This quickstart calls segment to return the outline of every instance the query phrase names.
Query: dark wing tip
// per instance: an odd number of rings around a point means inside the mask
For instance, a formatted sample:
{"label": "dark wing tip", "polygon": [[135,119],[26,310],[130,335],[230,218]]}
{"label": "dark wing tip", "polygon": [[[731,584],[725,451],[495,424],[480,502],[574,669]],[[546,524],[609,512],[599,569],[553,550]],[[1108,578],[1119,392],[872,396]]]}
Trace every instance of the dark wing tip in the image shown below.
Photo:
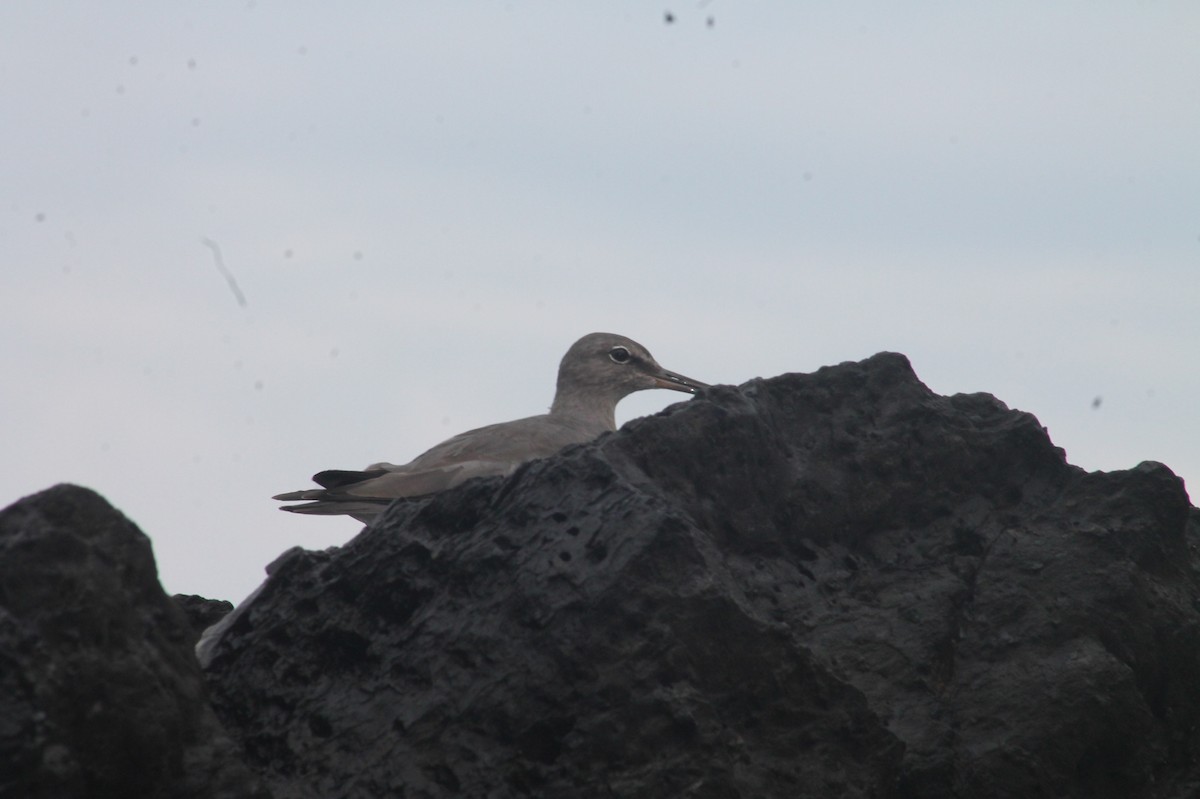
{"label": "dark wing tip", "polygon": [[313,475],[312,480],[326,489],[335,489],[384,475],[387,470],[378,469],[369,471],[349,470],[326,470]]}

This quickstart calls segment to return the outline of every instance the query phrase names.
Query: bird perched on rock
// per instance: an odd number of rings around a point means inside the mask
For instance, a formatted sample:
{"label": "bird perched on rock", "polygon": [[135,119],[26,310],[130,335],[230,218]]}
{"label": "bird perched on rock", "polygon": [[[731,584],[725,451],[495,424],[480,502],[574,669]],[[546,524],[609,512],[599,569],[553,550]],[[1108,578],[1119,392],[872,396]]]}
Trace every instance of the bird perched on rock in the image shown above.
{"label": "bird perched on rock", "polygon": [[607,333],[591,333],[575,342],[560,361],[555,397],[549,413],[486,426],[457,435],[433,447],[407,464],[376,463],[361,471],[327,470],[312,476],[321,488],[282,493],[273,498],[282,501],[309,500],[304,504],[281,507],[290,512],[326,515],[347,514],[365,523],[374,520],[393,499],[428,495],[456,486],[473,477],[510,475],[521,462],[553,455],[568,445],[586,442],[615,429],[615,407],[626,395],[643,389],[662,388],[694,393],[708,385],[663,369],[643,346],[624,336]]}

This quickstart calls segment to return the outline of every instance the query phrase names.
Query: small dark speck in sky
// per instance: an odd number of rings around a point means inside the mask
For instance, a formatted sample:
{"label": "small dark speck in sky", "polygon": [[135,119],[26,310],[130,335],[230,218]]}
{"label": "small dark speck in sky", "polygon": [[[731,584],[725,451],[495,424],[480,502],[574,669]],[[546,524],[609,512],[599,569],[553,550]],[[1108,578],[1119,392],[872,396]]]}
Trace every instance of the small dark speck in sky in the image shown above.
{"label": "small dark speck in sky", "polygon": [[46,215],[42,212],[38,212],[35,216],[35,221],[40,223],[45,221]]}
{"label": "small dark speck in sky", "polygon": [[675,17],[673,13],[667,10],[664,14],[664,20],[665,24],[671,24],[675,22]]}
{"label": "small dark speck in sky", "polygon": [[1097,395],[1092,401],[1091,406],[1094,410],[1100,408],[1102,403],[1102,396]]}

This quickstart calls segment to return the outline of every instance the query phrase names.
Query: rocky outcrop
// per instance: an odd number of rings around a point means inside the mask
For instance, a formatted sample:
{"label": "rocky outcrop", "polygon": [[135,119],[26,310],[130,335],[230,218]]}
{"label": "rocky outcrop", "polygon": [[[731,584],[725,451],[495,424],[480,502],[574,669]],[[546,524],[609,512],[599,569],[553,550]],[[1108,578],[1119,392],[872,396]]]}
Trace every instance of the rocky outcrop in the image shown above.
{"label": "rocky outcrop", "polygon": [[[1070,465],[1036,420],[985,395],[936,396],[917,380],[903,356],[884,354],[864,361],[713,390],[594,442],[524,466],[510,478],[473,482],[432,498],[393,505],[382,520],[339,549],[285,553],[258,592],[207,634],[201,645],[212,703],[239,753],[200,711],[194,665],[178,652],[192,631],[156,586],[144,538],[99,500],[64,488],[22,502],[0,515],[0,543],[102,534],[104,555],[80,557],[73,545],[41,544],[28,556],[45,575],[65,568],[89,588],[78,595],[4,572],[0,656],[22,668],[3,672],[0,742],[30,774],[68,750],[76,765],[55,774],[90,774],[116,747],[88,749],[87,697],[130,679],[35,681],[72,663],[69,647],[40,642],[112,617],[112,638],[76,635],[106,675],[143,659],[168,689],[129,696],[105,723],[129,730],[125,751],[147,751],[150,764],[176,763],[163,749],[176,745],[186,766],[150,768],[155,786],[173,778],[199,797],[195,776],[206,772],[243,787],[243,762],[279,797],[1088,797],[1179,799],[1200,793],[1200,580],[1196,550],[1200,523],[1179,479],[1157,463],[1115,473],[1086,473]],[[223,609],[180,597],[196,619],[216,618]]]}
{"label": "rocky outcrop", "polygon": [[205,648],[219,713],[279,796],[878,797],[1185,797],[1195,791],[1200,662],[1194,517],[1181,481],[1156,463],[1109,475],[1070,467],[1033,415],[1010,410],[989,395],[937,397],[916,379],[904,357],[884,354],[863,362],[717,389],[595,442],[528,465],[508,480],[478,482],[424,501],[394,505],[382,521],[337,551],[292,553],[281,561],[260,594]]}
{"label": "rocky outcrop", "polygon": [[209,704],[184,615],[160,587],[148,539],[98,495],[84,488],[62,485],[27,498],[0,512],[0,795],[6,799],[60,799],[110,797],[149,799],[227,799],[266,796],[216,719]]}
{"label": "rocky outcrop", "polygon": [[200,639],[205,630],[215,625],[228,615],[234,608],[233,604],[227,601],[210,599],[196,595],[188,595],[176,594],[171,598],[183,613],[191,633],[191,642],[194,646]]}

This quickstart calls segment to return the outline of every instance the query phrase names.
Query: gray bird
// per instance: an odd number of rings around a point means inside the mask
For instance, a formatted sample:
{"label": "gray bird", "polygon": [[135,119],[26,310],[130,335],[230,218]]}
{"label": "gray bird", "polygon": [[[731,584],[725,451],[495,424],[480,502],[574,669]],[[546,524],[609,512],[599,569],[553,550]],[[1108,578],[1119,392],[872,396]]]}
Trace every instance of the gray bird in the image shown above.
{"label": "gray bird", "polygon": [[643,346],[624,336],[607,333],[591,333],[574,343],[560,362],[555,396],[549,413],[486,426],[457,435],[433,447],[407,464],[376,463],[362,471],[328,470],[312,476],[322,488],[289,492],[273,497],[282,501],[311,500],[305,504],[281,507],[290,512],[325,515],[348,515],[368,524],[395,499],[422,496],[449,489],[475,477],[510,475],[524,461],[551,456],[569,445],[586,442],[615,429],[615,407],[626,395],[643,389],[665,388],[694,394],[708,385],[663,369]]}

